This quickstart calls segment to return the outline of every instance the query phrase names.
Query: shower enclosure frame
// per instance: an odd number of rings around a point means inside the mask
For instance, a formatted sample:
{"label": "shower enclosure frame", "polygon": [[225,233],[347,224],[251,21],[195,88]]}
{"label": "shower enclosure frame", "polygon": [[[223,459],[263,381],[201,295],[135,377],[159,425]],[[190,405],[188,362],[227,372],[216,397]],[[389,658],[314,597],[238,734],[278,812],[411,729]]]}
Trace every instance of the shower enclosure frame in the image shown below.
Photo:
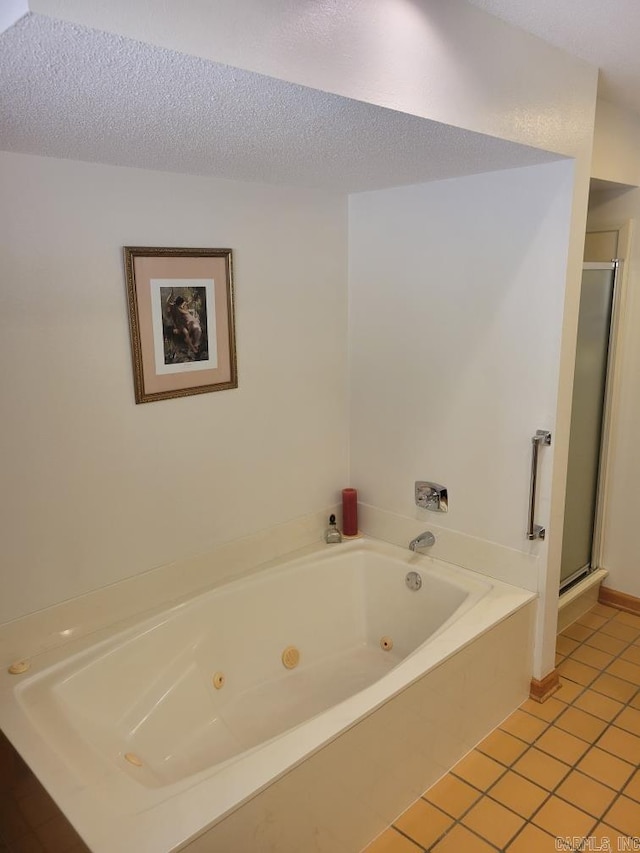
{"label": "shower enclosure frame", "polygon": [[621,304],[623,287],[622,262],[618,257],[607,261],[583,263],[583,271],[596,270],[611,270],[613,274],[610,316],[609,320],[604,392],[602,400],[602,419],[597,461],[596,484],[590,555],[588,564],[581,566],[565,577],[560,577],[560,594],[564,593],[574,585],[602,567],[603,543],[603,532],[607,507],[607,474],[611,449],[611,425],[615,385],[616,363],[619,345]]}

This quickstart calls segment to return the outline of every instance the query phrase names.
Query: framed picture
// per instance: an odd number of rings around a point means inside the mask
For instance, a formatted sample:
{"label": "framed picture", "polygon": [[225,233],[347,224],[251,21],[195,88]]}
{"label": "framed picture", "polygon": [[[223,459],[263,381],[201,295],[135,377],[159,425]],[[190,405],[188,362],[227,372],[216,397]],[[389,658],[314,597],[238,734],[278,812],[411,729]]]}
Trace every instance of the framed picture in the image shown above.
{"label": "framed picture", "polygon": [[136,404],[183,396],[236,388],[237,384],[231,249],[208,249],[124,247],[124,256],[128,299]]}

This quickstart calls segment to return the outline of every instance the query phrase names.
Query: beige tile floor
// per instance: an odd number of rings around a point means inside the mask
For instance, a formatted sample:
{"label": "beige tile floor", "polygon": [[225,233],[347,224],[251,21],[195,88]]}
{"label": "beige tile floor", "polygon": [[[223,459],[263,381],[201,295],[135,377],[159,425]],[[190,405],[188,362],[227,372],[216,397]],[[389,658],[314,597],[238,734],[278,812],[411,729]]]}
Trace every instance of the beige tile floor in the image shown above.
{"label": "beige tile floor", "polygon": [[[364,853],[491,853],[542,853],[560,850],[640,850],[640,617],[599,605],[560,635],[557,643],[558,663],[562,676],[562,688],[544,704],[528,700],[393,823]],[[0,731],[0,853],[87,853],[86,847]]]}
{"label": "beige tile floor", "polygon": [[368,847],[364,853],[482,853],[543,853],[561,850],[605,851],[640,850],[640,625],[640,618],[599,604],[557,637],[557,658],[562,688],[543,704],[528,700],[408,809]]}

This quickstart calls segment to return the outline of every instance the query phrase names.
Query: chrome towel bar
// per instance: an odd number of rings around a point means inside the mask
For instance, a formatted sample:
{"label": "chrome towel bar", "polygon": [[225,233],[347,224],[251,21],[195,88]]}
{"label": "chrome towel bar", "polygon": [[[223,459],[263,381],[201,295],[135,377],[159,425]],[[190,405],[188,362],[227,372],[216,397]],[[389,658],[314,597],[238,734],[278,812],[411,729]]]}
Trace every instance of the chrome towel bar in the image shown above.
{"label": "chrome towel bar", "polygon": [[537,430],[535,435],[531,438],[532,444],[531,479],[530,486],[529,513],[529,520],[527,534],[528,540],[545,539],[545,528],[535,523],[536,488],[537,484],[538,452],[541,445],[551,445],[551,433],[544,430]]}

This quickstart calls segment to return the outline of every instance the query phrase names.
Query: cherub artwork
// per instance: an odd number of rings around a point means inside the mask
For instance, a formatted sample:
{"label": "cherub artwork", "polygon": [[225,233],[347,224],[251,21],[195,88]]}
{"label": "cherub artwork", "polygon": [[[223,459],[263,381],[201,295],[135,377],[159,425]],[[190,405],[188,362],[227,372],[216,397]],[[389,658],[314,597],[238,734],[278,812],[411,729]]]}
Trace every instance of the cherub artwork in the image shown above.
{"label": "cherub artwork", "polygon": [[209,356],[207,325],[206,291],[204,287],[160,287],[160,301],[164,307],[163,318],[163,339],[164,361],[166,365],[180,363],[208,360]]}

